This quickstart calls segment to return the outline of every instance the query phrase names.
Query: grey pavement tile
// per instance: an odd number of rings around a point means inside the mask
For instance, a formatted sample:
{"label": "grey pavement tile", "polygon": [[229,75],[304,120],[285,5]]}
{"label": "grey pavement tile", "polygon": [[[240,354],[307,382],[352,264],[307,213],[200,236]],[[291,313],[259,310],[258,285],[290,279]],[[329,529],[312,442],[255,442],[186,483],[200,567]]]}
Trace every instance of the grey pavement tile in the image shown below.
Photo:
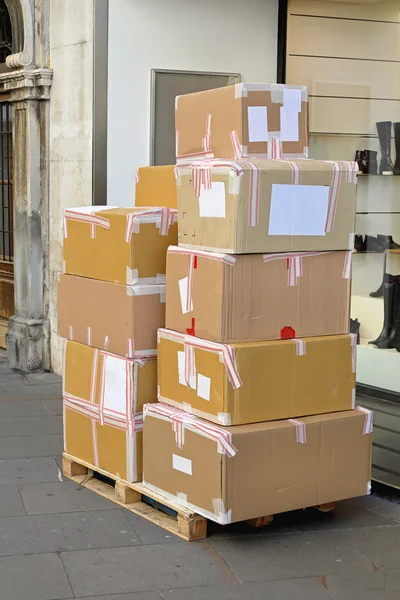
{"label": "grey pavement tile", "polygon": [[[97,596],[93,597],[93,596],[82,598],[76,598],[76,600],[160,600],[161,598],[158,592],[137,592],[139,593],[117,595]],[[74,598],[70,600],[75,600]]]}
{"label": "grey pavement tile", "polygon": [[343,535],[358,549],[363,553],[374,563],[380,567],[387,569],[400,569],[400,525],[392,526],[343,531]]}
{"label": "grey pavement tile", "polygon": [[1,586],[0,597],[4,600],[54,600],[71,599],[73,595],[60,558],[55,554],[43,554],[27,556],[5,557],[0,558],[0,578]]}
{"label": "grey pavement tile", "polygon": [[58,466],[54,458],[48,457],[42,457],[40,458],[0,459],[0,486],[7,485],[31,483],[39,483],[54,482],[59,480],[58,474],[59,470]]}
{"label": "grey pavement tile", "polygon": [[382,516],[400,523],[400,504],[396,504],[388,503],[388,504],[375,508],[373,512],[377,514]]}
{"label": "grey pavement tile", "polygon": [[0,518],[7,517],[12,517],[26,515],[25,511],[19,491],[17,486],[0,486]]}
{"label": "grey pavement tile", "polygon": [[150,591],[207,585],[218,585],[237,582],[224,562],[207,542],[202,543],[137,546],[122,548],[83,551],[62,553],[61,557],[71,585],[76,596],[104,595],[140,591]]}
{"label": "grey pavement tile", "polygon": [[371,562],[347,540],[340,532],[332,531],[313,532],[243,538],[221,539],[214,539],[210,541],[240,581],[251,581],[274,580],[301,577],[310,577],[331,574],[340,574],[349,570],[353,571],[368,572],[371,568]]}
{"label": "grey pavement tile", "polygon": [[361,506],[367,510],[374,510],[378,507],[387,506],[385,505],[391,504],[389,500],[381,496],[374,494],[369,495],[353,499],[352,502],[357,506]]}
{"label": "grey pavement tile", "polygon": [[0,520],[0,556],[68,551],[95,548],[125,547],[140,544],[139,540],[127,521],[121,509],[100,511],[60,514],[42,515],[6,518]]}
{"label": "grey pavement tile", "polygon": [[60,385],[62,380],[61,377],[53,373],[30,373],[25,375],[26,382],[31,386],[38,385],[43,385],[58,384]]}
{"label": "grey pavement tile", "polygon": [[62,418],[58,417],[42,416],[40,417],[30,417],[8,418],[0,419],[0,437],[9,437],[29,435],[54,434],[63,432]]}
{"label": "grey pavement tile", "polygon": [[10,371],[6,372],[0,372],[0,390],[5,388],[9,386],[16,386],[14,385],[27,386],[24,376],[18,373]]}
{"label": "grey pavement tile", "polygon": [[152,544],[175,543],[186,543],[183,539],[150,522],[136,514],[125,509],[125,515],[129,522],[130,522],[139,538],[144,545]]}
{"label": "grey pavement tile", "polygon": [[92,511],[114,509],[116,505],[112,502],[80,486],[71,480],[66,480],[62,482],[52,483],[42,483],[26,485],[21,485],[20,490],[26,511],[28,515],[37,514],[66,513],[71,512]]}
{"label": "grey pavement tile", "polygon": [[0,437],[0,459],[11,458],[49,457],[62,454],[63,448],[63,439],[61,434],[51,434],[47,435],[36,435],[6,438],[8,437]]}
{"label": "grey pavement tile", "polygon": [[236,585],[222,586],[211,586],[185,589],[181,590],[161,591],[162,600],[274,600],[287,600],[294,598],[297,600],[331,600],[327,593],[316,580],[311,578],[307,579],[303,579],[293,579],[286,581],[281,581],[269,582],[267,587],[264,583],[252,583]]}
{"label": "grey pavement tile", "polygon": [[58,399],[62,398],[62,388],[61,384],[55,384],[31,386],[26,384],[22,385],[19,385],[0,387],[0,403],[3,402],[19,400],[32,400],[37,399],[41,400],[46,399]]}
{"label": "grey pavement tile", "polygon": [[349,574],[337,576],[328,576],[323,582],[324,586],[331,597],[335,600],[398,600],[400,595],[400,571],[375,571],[366,576],[361,576],[358,574]]}
{"label": "grey pavement tile", "polygon": [[50,416],[59,416],[63,415],[63,404],[61,399],[56,399],[52,400],[43,400],[42,402],[45,408],[45,409]]}
{"label": "grey pavement tile", "polygon": [[28,417],[43,416],[48,416],[48,414],[45,407],[40,400],[33,400],[29,402],[25,401],[21,401],[15,400],[14,402],[0,403],[0,418]]}

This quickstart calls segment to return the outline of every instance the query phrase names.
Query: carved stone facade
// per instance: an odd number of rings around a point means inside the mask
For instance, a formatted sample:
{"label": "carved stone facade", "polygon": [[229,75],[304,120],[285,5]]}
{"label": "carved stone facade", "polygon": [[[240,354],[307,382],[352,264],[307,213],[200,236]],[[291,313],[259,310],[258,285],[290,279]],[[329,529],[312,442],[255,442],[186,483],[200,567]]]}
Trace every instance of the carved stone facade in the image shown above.
{"label": "carved stone facade", "polygon": [[26,372],[50,368],[50,343],[48,314],[49,308],[49,271],[48,266],[49,224],[49,106],[52,72],[49,68],[49,0],[5,0],[11,19],[13,37],[14,53],[7,57],[6,64],[12,70],[0,75],[0,92],[9,92],[13,110],[14,239],[15,314],[9,321],[7,340],[7,352],[11,367]]}

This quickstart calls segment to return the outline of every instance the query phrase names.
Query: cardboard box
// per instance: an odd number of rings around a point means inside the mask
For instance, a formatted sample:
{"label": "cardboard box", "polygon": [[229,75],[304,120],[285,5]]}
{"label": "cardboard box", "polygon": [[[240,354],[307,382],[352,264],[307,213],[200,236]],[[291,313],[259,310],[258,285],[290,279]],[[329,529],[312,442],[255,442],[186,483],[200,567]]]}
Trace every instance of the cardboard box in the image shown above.
{"label": "cardboard box", "polygon": [[64,418],[64,450],[71,455],[90,464],[105,470],[115,476],[133,482],[141,480],[142,468],[142,446],[143,404],[156,401],[156,360],[130,360],[74,342],[68,341],[65,346],[65,357],[63,386]]}
{"label": "cardboard box", "polygon": [[174,171],[174,165],[170,166],[150,166],[138,168],[136,182],[135,205],[137,207],[163,206],[175,209],[177,208],[177,202],[176,181]]}
{"label": "cardboard box", "polygon": [[58,333],[62,337],[129,358],[151,357],[157,355],[157,329],[165,324],[165,285],[139,285],[129,286],[69,275],[61,274],[58,286]]}
{"label": "cardboard box", "polygon": [[356,163],[303,160],[291,161],[263,160],[255,159],[251,161],[195,161],[190,165],[177,167],[179,230],[179,246],[188,247],[232,254],[296,251],[324,251],[353,249],[358,167]]}
{"label": "cardboard box", "polygon": [[227,346],[166,330],[159,330],[158,341],[158,399],[177,408],[225,426],[276,420],[353,409],[355,400],[356,336],[352,334],[268,342],[252,342]]}
{"label": "cardboard box", "polygon": [[308,158],[308,94],[306,86],[243,83],[230,86],[176,97],[175,117],[176,131],[177,158],[238,158],[255,156],[269,158]]}
{"label": "cardboard box", "polygon": [[352,253],[348,251],[320,253],[227,255],[203,251],[192,250],[171,246],[167,254],[167,279],[166,328],[183,333],[191,332],[198,337],[213,341],[225,343],[340,334],[348,333],[350,320],[351,266]]}
{"label": "cardboard box", "polygon": [[166,252],[169,245],[177,243],[177,215],[174,209],[156,207],[152,208],[120,208],[91,206],[64,210],[64,271],[69,274],[129,285],[139,284],[154,284],[165,283]]}
{"label": "cardboard box", "polygon": [[216,427],[159,403],[144,407],[143,479],[146,486],[205,517],[222,524],[245,520],[323,504],[369,494],[371,473],[372,412],[362,409],[305,418],[301,421],[279,421],[226,428]]}

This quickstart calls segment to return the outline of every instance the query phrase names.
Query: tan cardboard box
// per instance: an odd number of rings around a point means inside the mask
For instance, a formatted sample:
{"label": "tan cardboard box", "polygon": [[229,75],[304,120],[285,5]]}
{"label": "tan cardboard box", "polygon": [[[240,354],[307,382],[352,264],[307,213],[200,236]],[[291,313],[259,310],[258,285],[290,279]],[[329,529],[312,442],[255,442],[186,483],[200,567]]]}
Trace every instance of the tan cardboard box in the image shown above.
{"label": "tan cardboard box", "polygon": [[120,208],[91,206],[64,210],[64,271],[69,274],[129,285],[138,284],[154,284],[165,283],[166,252],[169,245],[177,243],[176,210],[167,208]]}
{"label": "tan cardboard box", "polygon": [[61,274],[58,286],[58,332],[61,337],[111,352],[129,358],[151,357],[157,355],[157,328],[164,327],[165,317],[165,285],[138,285],[130,286],[76,276]]}
{"label": "tan cardboard box", "polygon": [[156,401],[156,360],[130,360],[74,342],[68,341],[65,346],[65,356],[63,390],[64,416],[64,450],[76,458],[131,482],[140,481],[142,472],[142,444],[143,404]]}
{"label": "tan cardboard box", "polygon": [[305,160],[287,161],[255,159],[251,161],[199,161],[177,167],[177,177],[179,228],[179,246],[233,254],[296,251],[324,251],[353,249],[358,167],[356,163]]}
{"label": "tan cardboard box", "polygon": [[308,96],[307,87],[293,85],[241,83],[231,86],[176,97],[175,114],[177,158],[237,158],[257,156],[267,158],[308,157]]}
{"label": "tan cardboard box", "polygon": [[226,428],[217,427],[161,404],[153,404],[144,407],[143,480],[148,487],[214,521],[225,524],[323,504],[369,494],[371,473],[372,413],[362,409],[305,418],[301,421],[279,421]]}
{"label": "tan cardboard box", "polygon": [[140,167],[137,172],[135,203],[135,207],[163,206],[175,209],[177,208],[177,203],[176,180],[174,172],[174,165],[170,166],[154,166]]}
{"label": "tan cardboard box", "polygon": [[167,280],[166,327],[172,330],[197,336],[211,341],[227,343],[287,338],[319,336],[348,333],[350,320],[351,262],[351,251],[339,251],[323,253],[297,253],[230,255],[192,250],[171,246],[167,254]]}
{"label": "tan cardboard box", "polygon": [[355,400],[356,336],[352,334],[291,340],[285,340],[227,345],[219,344],[167,330],[159,330],[158,343],[158,397],[161,401],[195,415],[225,426],[276,420],[353,409]]}

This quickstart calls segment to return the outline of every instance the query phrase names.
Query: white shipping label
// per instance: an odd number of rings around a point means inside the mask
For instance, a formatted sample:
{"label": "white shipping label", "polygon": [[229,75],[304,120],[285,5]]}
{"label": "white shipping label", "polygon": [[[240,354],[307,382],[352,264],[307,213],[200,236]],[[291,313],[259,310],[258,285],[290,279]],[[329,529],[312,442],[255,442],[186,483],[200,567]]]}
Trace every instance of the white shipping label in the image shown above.
{"label": "white shipping label", "polygon": [[173,460],[173,467],[174,469],[189,475],[192,475],[192,461],[183,457],[173,454],[172,458]]}
{"label": "white shipping label", "polygon": [[[187,387],[187,385],[185,377],[185,352],[183,351],[178,351],[178,369],[179,383]],[[190,381],[189,381],[191,389],[197,390],[196,389],[196,373],[190,377]]]}
{"label": "white shipping label", "polygon": [[200,217],[225,218],[225,207],[226,201],[225,186],[225,182],[212,182],[212,187],[208,189],[201,188],[199,200],[199,209]]}
{"label": "white shipping label", "polygon": [[271,235],[324,236],[328,209],[329,195],[329,186],[294,185],[290,184],[273,184],[272,189],[270,214],[268,234]]}
{"label": "white shipping label", "polygon": [[190,311],[187,310],[187,303],[188,281],[188,277],[186,277],[178,281],[179,286],[181,305],[182,313],[185,314],[188,312],[193,311],[193,303],[191,299],[191,304]]}
{"label": "white shipping label", "polygon": [[210,388],[211,380],[210,378],[200,374],[198,374],[197,377],[197,393],[198,397],[202,398],[208,401],[210,400]]}
{"label": "white shipping label", "polygon": [[281,142],[297,142],[299,139],[299,114],[301,111],[301,89],[295,89],[285,88],[283,91],[283,105],[280,110],[280,119],[281,123],[280,128],[280,138]]}
{"label": "white shipping label", "polygon": [[110,411],[125,415],[126,415],[126,383],[127,373],[125,360],[115,357],[107,355],[103,359],[105,362],[105,374],[104,397],[104,409]]}
{"label": "white shipping label", "polygon": [[268,142],[268,131],[267,108],[266,106],[248,106],[248,120],[249,142]]}

